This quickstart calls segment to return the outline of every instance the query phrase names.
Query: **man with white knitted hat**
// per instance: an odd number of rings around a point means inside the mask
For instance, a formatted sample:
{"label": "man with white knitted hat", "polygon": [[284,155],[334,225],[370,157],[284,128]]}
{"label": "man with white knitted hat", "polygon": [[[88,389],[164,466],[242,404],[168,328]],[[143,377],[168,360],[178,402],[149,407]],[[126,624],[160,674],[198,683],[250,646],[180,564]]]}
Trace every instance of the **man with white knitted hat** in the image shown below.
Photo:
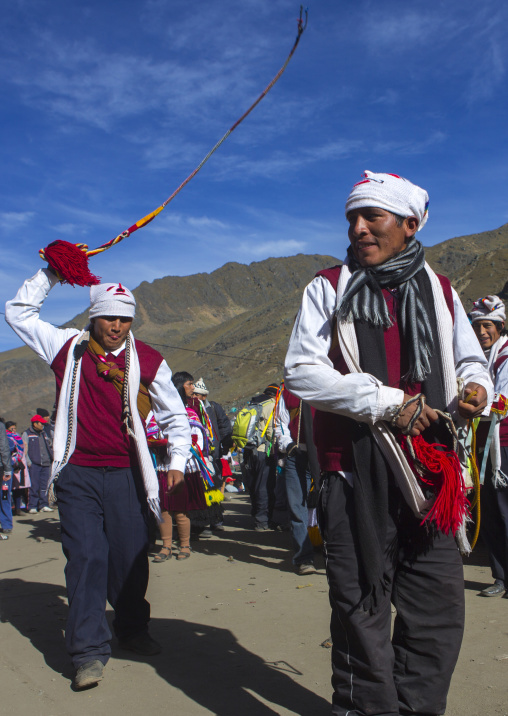
{"label": "man with white knitted hat", "polygon": [[189,426],[184,406],[171,380],[171,371],[162,356],[149,346],[135,339],[130,330],[135,313],[136,302],[132,293],[120,283],[95,284],[90,291],[90,323],[84,330],[60,329],[40,319],[39,312],[49,292],[59,280],[51,269],[43,269],[22,285],[14,299],[6,304],[6,320],[20,338],[51,366],[56,378],[57,408],[53,447],[54,451],[51,479],[58,502],[61,525],[63,550],[68,562],[65,571],[69,605],[66,633],[66,646],[76,670],[73,687],[80,689],[92,686],[102,679],[103,669],[111,654],[111,635],[105,615],[106,599],[115,611],[113,627],[121,647],[143,655],[159,654],[160,647],[148,634],[150,606],[145,597],[148,580],[148,509],[160,519],[158,481],[147,446],[144,421],[151,410],[168,443],[168,490],[172,490],[182,481],[191,442]]}
{"label": "man with white knitted hat", "polygon": [[[359,714],[391,716],[402,714],[444,714],[449,685],[461,644],[464,620],[462,564],[456,541],[466,548],[464,525],[467,509],[463,476],[452,447],[445,411],[458,420],[479,415],[493,394],[484,356],[474,342],[474,335],[458,297],[445,277],[437,276],[425,262],[424,248],[415,236],[428,220],[428,192],[397,175],[367,171],[351,192],[345,205],[350,245],[343,265],[320,271],[305,291],[289,344],[285,365],[285,385],[293,394],[315,407],[314,437],[323,478],[318,514],[325,547],[331,606],[333,715]],[[444,499],[436,500],[441,483],[427,470],[430,454],[447,473],[453,496],[445,517]],[[391,602],[397,609],[393,637],[390,642]],[[457,395],[457,378],[462,378],[465,393]],[[448,445],[446,454],[433,447],[436,443]],[[418,453],[418,462],[411,458],[410,448]]]}
{"label": "man with white knitted hat", "polygon": [[503,302],[497,295],[488,295],[475,301],[469,316],[474,331],[488,361],[489,370],[493,380],[496,397],[492,405],[488,418],[482,419],[477,434],[477,442],[484,450],[481,479],[485,478],[481,493],[481,534],[489,550],[492,573],[494,583],[484,588],[480,593],[483,597],[508,596],[508,385],[508,340],[505,329],[506,321],[506,310]]}

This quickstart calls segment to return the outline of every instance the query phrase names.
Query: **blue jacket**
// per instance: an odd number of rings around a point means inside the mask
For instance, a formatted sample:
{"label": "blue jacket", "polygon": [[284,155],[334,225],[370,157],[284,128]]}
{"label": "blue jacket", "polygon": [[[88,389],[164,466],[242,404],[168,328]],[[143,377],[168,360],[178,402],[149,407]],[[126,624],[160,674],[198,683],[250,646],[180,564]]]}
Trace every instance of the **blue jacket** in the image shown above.
{"label": "blue jacket", "polygon": [[28,450],[27,452],[30,462],[41,466],[43,462],[41,455],[40,443],[39,438],[42,437],[48,450],[50,461],[49,465],[53,458],[53,454],[51,440],[47,435],[47,434],[43,429],[40,433],[30,428],[26,431],[28,446]]}

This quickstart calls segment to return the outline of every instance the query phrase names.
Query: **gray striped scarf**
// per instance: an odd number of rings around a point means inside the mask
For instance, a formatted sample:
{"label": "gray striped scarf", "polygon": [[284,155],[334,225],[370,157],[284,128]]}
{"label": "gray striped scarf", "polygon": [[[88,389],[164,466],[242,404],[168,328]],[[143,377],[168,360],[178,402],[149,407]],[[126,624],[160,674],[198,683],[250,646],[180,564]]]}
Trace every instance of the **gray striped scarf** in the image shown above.
{"label": "gray striped scarf", "polygon": [[432,353],[433,341],[428,314],[420,296],[415,276],[426,265],[423,245],[414,238],[405,250],[379,266],[362,268],[354,256],[351,247],[348,248],[348,264],[352,275],[346,286],[343,296],[338,300],[335,312],[338,321],[358,321],[388,329],[394,322],[382,293],[382,287],[398,288],[398,315],[404,339],[407,345],[409,361],[409,371],[406,377],[410,382],[423,382],[430,371],[430,357]]}

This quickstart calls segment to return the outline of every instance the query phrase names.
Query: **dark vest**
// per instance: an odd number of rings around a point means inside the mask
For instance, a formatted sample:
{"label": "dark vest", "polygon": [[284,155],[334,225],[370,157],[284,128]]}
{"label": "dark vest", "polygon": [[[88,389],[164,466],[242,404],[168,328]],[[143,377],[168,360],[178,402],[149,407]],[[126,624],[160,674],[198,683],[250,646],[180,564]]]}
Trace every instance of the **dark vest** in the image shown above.
{"label": "dark vest", "polygon": [[[314,421],[314,441],[317,449],[320,466],[322,471],[352,471],[352,448],[351,423],[349,419],[334,413],[316,410]],[[391,327],[384,330],[384,340],[390,387],[398,388],[413,396],[420,391],[420,384],[406,385],[401,378],[408,370],[408,357],[396,318],[396,294],[383,288],[383,295],[387,303],[390,314],[396,320]],[[343,374],[350,373],[339,346],[335,323],[333,329],[332,343],[328,356],[336,370]],[[450,281],[445,277],[438,275],[447,305],[453,320],[454,316],[453,298]],[[317,272],[316,276],[324,276],[336,291],[340,274],[341,266],[337,266]]]}

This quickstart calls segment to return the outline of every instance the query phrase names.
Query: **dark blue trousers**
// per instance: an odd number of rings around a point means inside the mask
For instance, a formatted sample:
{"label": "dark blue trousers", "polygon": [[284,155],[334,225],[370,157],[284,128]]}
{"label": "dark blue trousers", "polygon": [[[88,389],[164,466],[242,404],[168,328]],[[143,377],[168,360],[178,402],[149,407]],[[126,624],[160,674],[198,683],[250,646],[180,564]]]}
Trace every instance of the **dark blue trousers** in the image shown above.
{"label": "dark blue trousers", "polygon": [[111,635],[105,615],[106,599],[115,611],[113,626],[117,638],[129,637],[146,630],[150,616],[150,606],[145,597],[148,580],[148,531],[146,497],[139,471],[128,468],[101,468],[67,465],[59,477],[56,488],[61,525],[63,551],[67,559],[65,574],[69,605],[69,612],[66,629],[66,646],[76,668],[90,660],[98,659],[106,665],[111,653]]}
{"label": "dark blue trousers", "polygon": [[36,509],[41,510],[43,507],[48,506],[48,483],[50,476],[50,466],[44,466],[32,463],[29,470],[31,485],[29,489],[29,499],[27,507],[29,509]]}

